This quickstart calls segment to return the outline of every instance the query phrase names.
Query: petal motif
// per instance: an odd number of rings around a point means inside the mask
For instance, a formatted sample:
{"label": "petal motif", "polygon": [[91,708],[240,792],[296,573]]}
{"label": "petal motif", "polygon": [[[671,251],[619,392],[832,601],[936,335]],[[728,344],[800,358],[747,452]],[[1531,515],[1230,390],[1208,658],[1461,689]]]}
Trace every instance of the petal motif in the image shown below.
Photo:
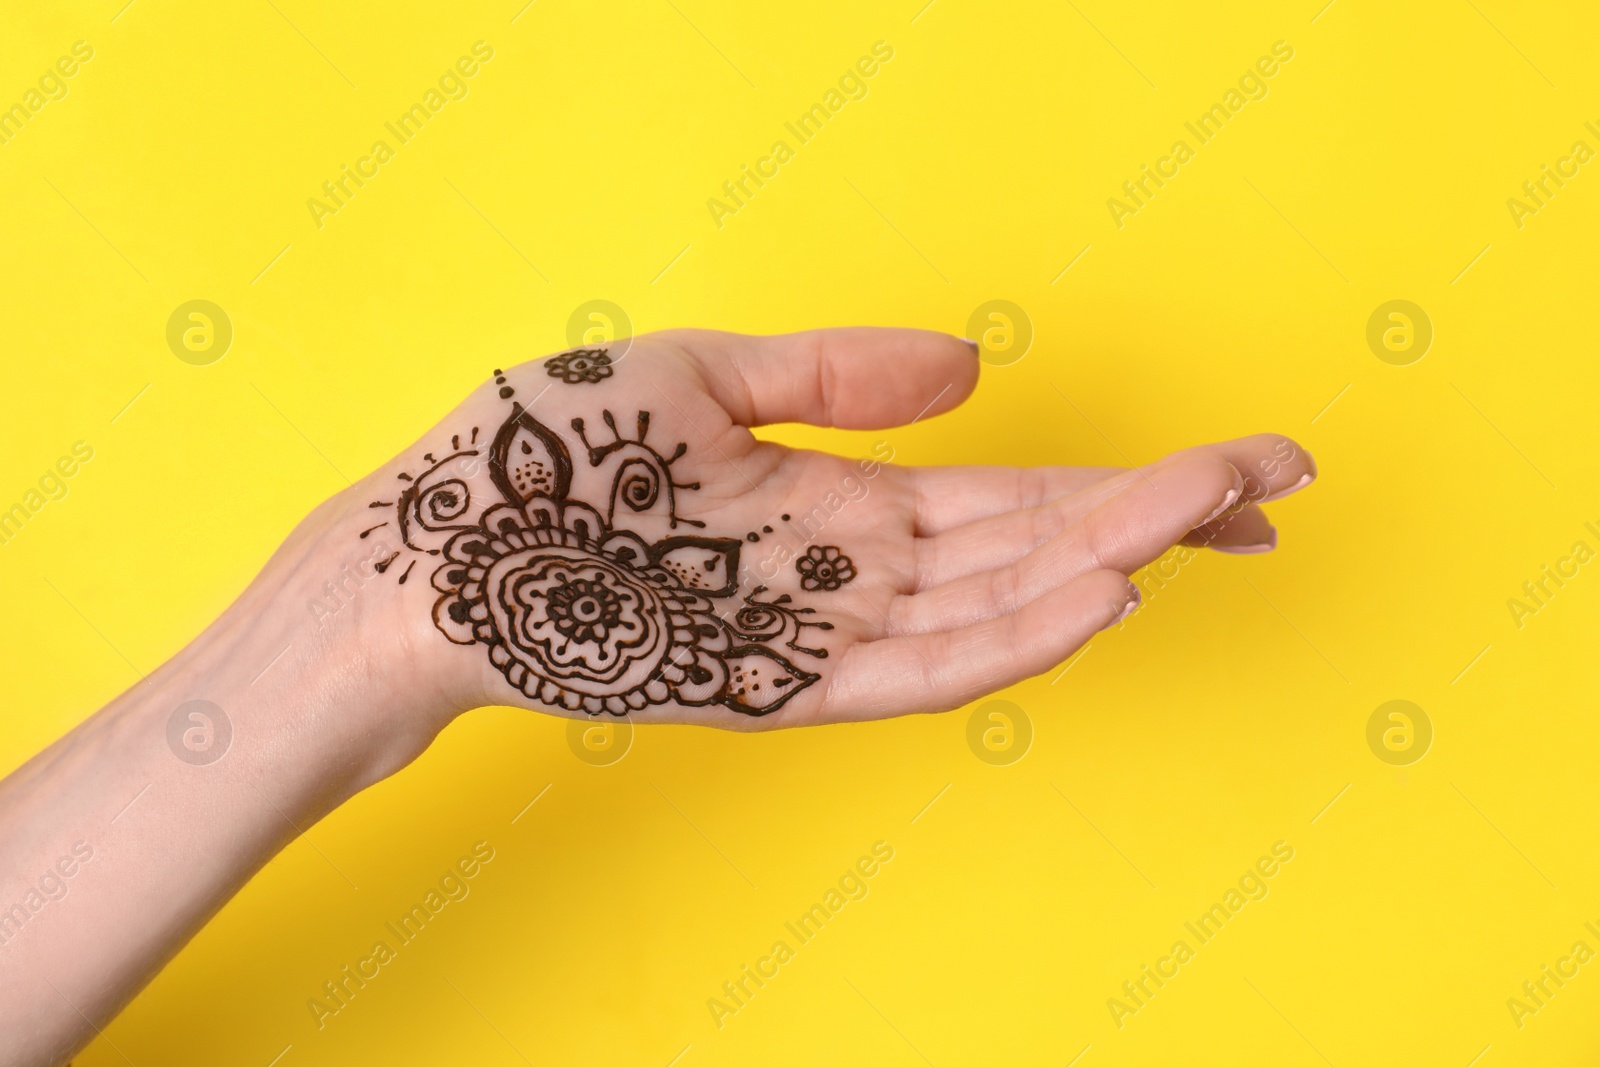
{"label": "petal motif", "polygon": [[820,679],[820,675],[800,670],[785,657],[759,644],[736,647],[723,655],[728,671],[727,691],[721,702],[735,711],[756,716],[765,715],[777,710],[792,697]]}
{"label": "petal motif", "polygon": [[661,569],[671,575],[679,587],[716,597],[732,595],[736,588],[740,548],[740,540],[682,536],[666,538],[651,549],[653,562]]}
{"label": "petal motif", "polygon": [[433,616],[436,627],[454,644],[470,645],[477,641],[473,623],[469,616],[467,603],[453,593],[441,597],[436,601]]}

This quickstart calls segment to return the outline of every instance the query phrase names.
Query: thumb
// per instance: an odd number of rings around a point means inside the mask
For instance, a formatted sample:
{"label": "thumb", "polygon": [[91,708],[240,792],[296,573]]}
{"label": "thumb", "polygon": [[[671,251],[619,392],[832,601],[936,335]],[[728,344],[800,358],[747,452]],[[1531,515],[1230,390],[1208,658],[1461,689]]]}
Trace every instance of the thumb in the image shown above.
{"label": "thumb", "polygon": [[924,329],[847,327],[762,337],[703,330],[676,330],[657,336],[683,351],[701,371],[707,390],[737,424],[749,427],[790,421],[847,429],[880,429],[903,425],[949,411],[966,399],[977,383],[979,362],[974,345],[950,335]]}

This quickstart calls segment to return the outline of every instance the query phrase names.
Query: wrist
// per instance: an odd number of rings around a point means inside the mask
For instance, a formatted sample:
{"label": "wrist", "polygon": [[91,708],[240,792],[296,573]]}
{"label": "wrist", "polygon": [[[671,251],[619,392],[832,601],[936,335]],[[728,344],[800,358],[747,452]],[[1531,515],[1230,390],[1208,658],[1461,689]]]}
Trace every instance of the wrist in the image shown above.
{"label": "wrist", "polygon": [[359,537],[361,515],[353,515],[340,496],[319,508],[299,526],[235,603],[160,673],[164,699],[176,708],[189,692],[215,703],[228,718],[241,763],[268,752],[325,771],[340,800],[398,770],[422,752],[449,720],[476,703],[453,682],[459,673],[441,662],[431,625],[423,626],[435,595],[420,568],[402,585],[388,564],[397,552],[378,532],[366,540]]}

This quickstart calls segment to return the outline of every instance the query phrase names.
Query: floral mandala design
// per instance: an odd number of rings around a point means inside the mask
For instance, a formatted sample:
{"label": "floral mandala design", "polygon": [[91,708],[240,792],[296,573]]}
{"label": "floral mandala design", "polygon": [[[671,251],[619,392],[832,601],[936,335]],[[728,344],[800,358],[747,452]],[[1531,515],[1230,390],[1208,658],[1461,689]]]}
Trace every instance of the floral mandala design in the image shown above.
{"label": "floral mandala design", "polygon": [[[792,607],[788,595],[757,601],[764,587],[736,600],[741,539],[675,535],[678,526],[703,524],[677,516],[673,490],[699,486],[672,482],[670,465],[684,454],[684,445],[667,458],[645,443],[649,415],[640,412],[635,437],[622,438],[609,411],[601,413],[617,439],[611,445],[590,446],[581,418],[572,425],[588,454],[589,468],[575,470],[566,442],[515,402],[509,416],[487,448],[453,437],[451,451],[417,476],[399,475],[407,485],[397,501],[374,501],[373,507],[393,507],[406,549],[442,558],[432,574],[435,626],[455,644],[485,646],[490,661],[509,683],[532,700],[571,711],[621,716],[658,704],[715,705],[757,717],[774,712],[821,677],[795,665],[780,648],[822,660],[828,651],[797,642],[802,627],[832,630],[831,623],[809,621],[813,609]],[[548,361],[567,360],[567,374],[612,373],[603,352],[577,351]],[[485,463],[497,498],[484,502],[466,476]],[[836,589],[850,563],[833,549],[825,573]],[[581,477],[598,506],[574,496],[573,486]],[[582,355],[587,371],[570,367]]]}
{"label": "floral mandala design", "polygon": [[612,376],[614,368],[611,358],[605,349],[579,349],[567,353],[551,357],[545,361],[545,368],[550,377],[561,379],[569,384],[588,383],[593,384]]}
{"label": "floral mandala design", "polygon": [[802,588],[808,591],[832,591],[853,580],[857,572],[850,558],[841,554],[840,550],[833,546],[810,546],[802,556],[796,559],[796,569],[800,575]]}
{"label": "floral mandala design", "polygon": [[572,640],[605,642],[612,627],[634,628],[632,623],[622,624],[623,596],[602,580],[574,578],[548,592],[546,613],[557,630]]}

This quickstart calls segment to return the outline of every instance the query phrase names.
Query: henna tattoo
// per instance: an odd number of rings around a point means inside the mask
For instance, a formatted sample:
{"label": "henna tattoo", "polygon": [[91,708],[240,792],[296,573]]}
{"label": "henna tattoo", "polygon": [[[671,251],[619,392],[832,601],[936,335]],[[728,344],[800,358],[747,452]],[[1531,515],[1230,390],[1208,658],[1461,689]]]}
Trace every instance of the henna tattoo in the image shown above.
{"label": "henna tattoo", "polygon": [[637,439],[622,438],[610,410],[602,410],[602,418],[614,437],[613,443],[600,447],[592,446],[587,437],[583,418],[572,418],[571,425],[588,453],[591,466],[600,467],[613,457],[618,460],[606,517],[608,523],[615,523],[618,501],[635,513],[652,513],[664,500],[666,517],[672,529],[681,524],[704,528],[704,522],[677,517],[675,489],[700,489],[699,483],[674,483],[669,467],[687,452],[687,444],[680,441],[671,457],[665,457],[645,443],[649,425],[649,413],[641,411],[636,416]]}
{"label": "henna tattoo", "polygon": [[[832,630],[832,623],[808,619],[814,609],[793,606],[787,594],[763,601],[764,585],[720,611],[717,601],[737,596],[740,538],[671,534],[679,526],[705,527],[703,522],[678,516],[676,491],[698,489],[700,484],[674,482],[670,467],[688,452],[683,442],[667,457],[646,443],[650,413],[638,412],[635,437],[623,437],[610,410],[600,412],[614,439],[604,446],[590,443],[583,418],[570,420],[590,466],[576,469],[564,439],[516,402],[485,452],[491,500],[476,499],[469,481],[481,460],[476,428],[465,447],[458,435],[442,459],[429,452],[421,475],[400,474],[407,486],[395,501],[374,501],[372,507],[392,506],[406,549],[444,557],[432,576],[435,626],[453,643],[485,646],[490,660],[511,685],[532,699],[571,711],[620,716],[668,701],[690,706],[721,705],[746,715],[769,715],[821,677],[793,664],[776,646],[821,660],[829,652],[800,643],[802,629]],[[807,588],[836,588],[855,574],[848,560],[829,548],[827,582]]]}
{"label": "henna tattoo", "polygon": [[833,591],[854,579],[857,572],[850,558],[841,554],[836,546],[811,546],[795,562],[796,570],[800,574],[802,588],[808,591]]}
{"label": "henna tattoo", "polygon": [[498,432],[490,448],[489,468],[492,481],[508,501],[525,504],[536,496],[554,499],[564,499],[570,488],[572,472],[570,456],[560,438],[528,414],[519,402],[514,402],[511,415]]}
{"label": "henna tattoo", "polygon": [[546,373],[551,377],[560,379],[569,384],[589,383],[596,384],[614,374],[614,366],[606,349],[578,349],[567,353],[550,357],[545,362]]}
{"label": "henna tattoo", "polygon": [[825,630],[833,629],[833,623],[806,621],[799,616],[814,614],[814,608],[790,608],[791,598],[787,593],[765,602],[754,599],[768,589],[764,586],[758,586],[744,598],[745,606],[739,610],[729,624],[731,629],[742,638],[753,641],[776,641],[781,638],[788,648],[819,658],[827,658],[827,649],[811,649],[797,643],[801,628],[807,626]]}
{"label": "henna tattoo", "polygon": [[410,483],[400,495],[397,504],[397,520],[402,542],[409,548],[438,554],[438,547],[418,544],[414,538],[420,533],[447,534],[467,527],[471,522],[465,519],[472,503],[470,490],[460,475],[459,461],[479,455],[476,450],[455,452],[435,462],[432,452],[424,456],[432,464],[419,476],[401,475]]}

